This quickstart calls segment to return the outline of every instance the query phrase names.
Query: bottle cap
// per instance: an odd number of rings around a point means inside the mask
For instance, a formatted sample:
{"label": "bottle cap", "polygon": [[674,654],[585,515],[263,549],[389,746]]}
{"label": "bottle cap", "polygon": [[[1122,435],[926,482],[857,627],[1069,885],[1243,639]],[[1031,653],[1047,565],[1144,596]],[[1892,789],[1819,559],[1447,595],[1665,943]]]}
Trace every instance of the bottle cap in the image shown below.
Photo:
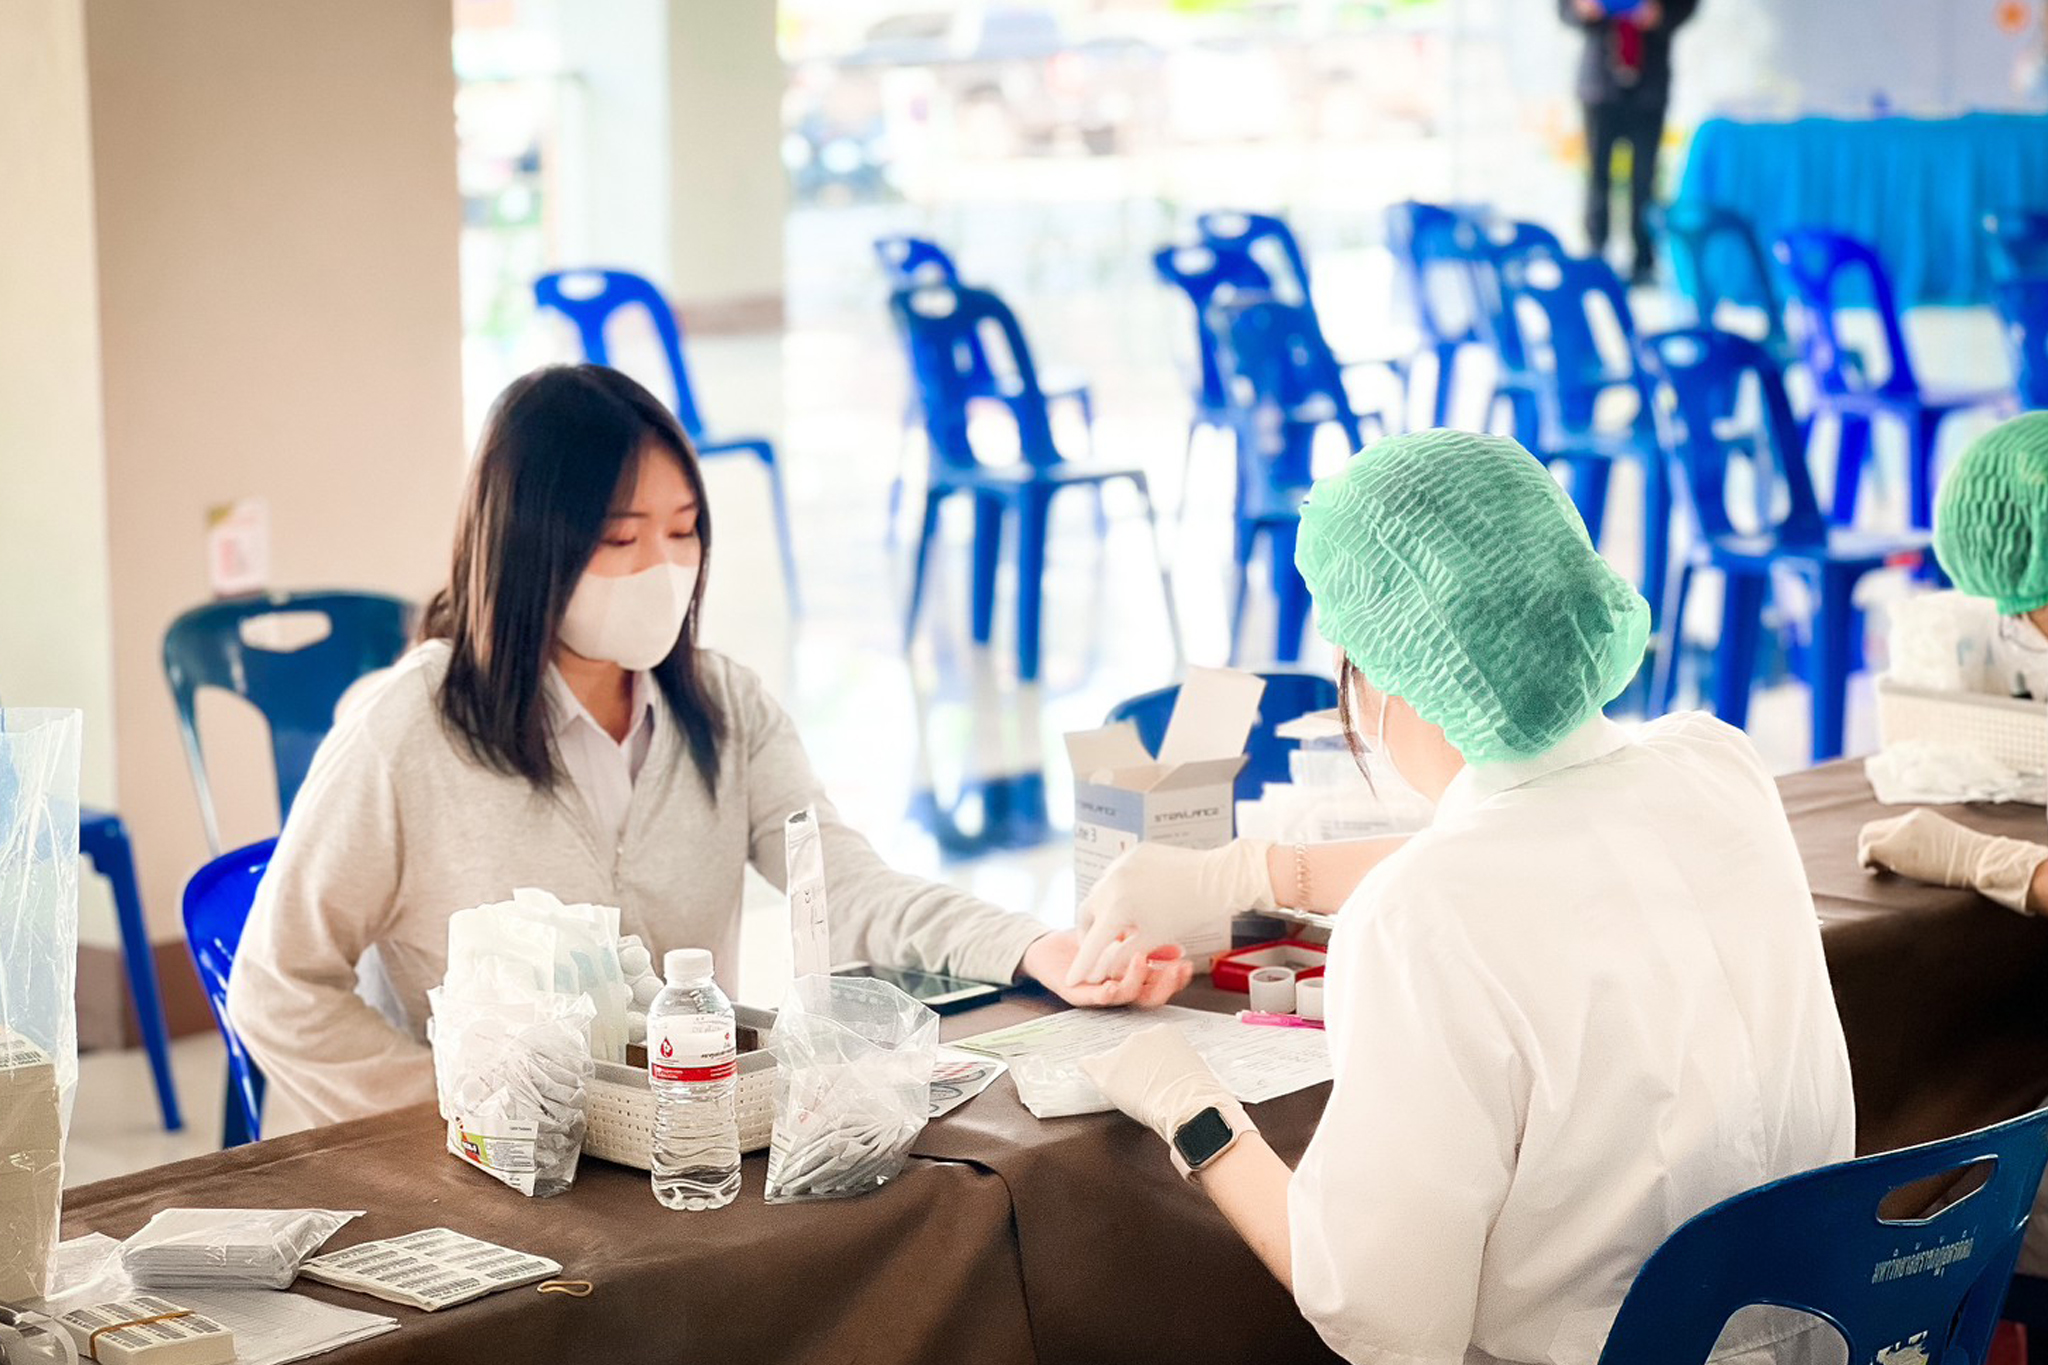
{"label": "bottle cap", "polygon": [[713,975],[713,956],[710,950],[698,948],[669,949],[664,958],[664,976],[668,984],[678,984],[697,981],[709,978]]}

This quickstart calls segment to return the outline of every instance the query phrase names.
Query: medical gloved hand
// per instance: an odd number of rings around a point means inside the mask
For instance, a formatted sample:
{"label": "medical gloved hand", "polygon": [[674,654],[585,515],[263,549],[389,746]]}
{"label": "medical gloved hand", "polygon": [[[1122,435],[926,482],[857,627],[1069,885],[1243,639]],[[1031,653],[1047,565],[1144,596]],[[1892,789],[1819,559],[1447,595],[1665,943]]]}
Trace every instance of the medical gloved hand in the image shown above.
{"label": "medical gloved hand", "polygon": [[1912,879],[1948,887],[1972,887],[1989,899],[2021,914],[2029,913],[2027,899],[2035,870],[2048,858],[2048,847],[2021,840],[1983,835],[1929,810],[1917,809],[1901,816],[1870,822],[1859,833],[1859,861],[1867,868],[1884,868]]}
{"label": "medical gloved hand", "polygon": [[1068,976],[1070,985],[1101,981],[1123,972],[1132,957],[1227,925],[1231,916],[1241,911],[1274,909],[1275,902],[1267,866],[1269,842],[1239,838],[1215,850],[1196,850],[1140,842],[1115,861],[1079,907],[1077,925],[1083,937]]}
{"label": "medical gloved hand", "polygon": [[1176,1026],[1161,1024],[1139,1031],[1109,1053],[1080,1060],[1080,1066],[1106,1098],[1131,1117],[1153,1130],[1170,1145],[1175,1132],[1204,1109],[1214,1105],[1238,1133],[1255,1131],[1246,1112]]}

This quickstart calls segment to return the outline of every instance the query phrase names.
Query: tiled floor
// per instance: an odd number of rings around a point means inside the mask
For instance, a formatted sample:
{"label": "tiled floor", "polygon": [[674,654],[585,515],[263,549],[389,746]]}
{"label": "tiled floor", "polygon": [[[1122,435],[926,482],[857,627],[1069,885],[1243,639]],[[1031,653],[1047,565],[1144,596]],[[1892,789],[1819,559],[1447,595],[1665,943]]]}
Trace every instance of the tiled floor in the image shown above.
{"label": "tiled floor", "polygon": [[[1091,502],[1079,494],[1058,509],[1046,594],[1044,682],[1016,683],[1004,587],[994,648],[974,649],[966,628],[964,525],[954,518],[933,569],[925,621],[907,658],[900,643],[910,547],[889,537],[885,493],[902,453],[902,368],[876,292],[867,310],[829,299],[779,338],[694,340],[697,391],[716,431],[771,431],[780,442],[796,530],[805,613],[792,625],[782,602],[764,479],[749,460],[714,460],[707,471],[717,530],[703,630],[707,642],[761,671],[798,721],[821,777],[843,812],[901,867],[950,879],[1002,905],[1070,923],[1071,875],[1059,838],[1036,850],[947,863],[931,831],[907,817],[920,792],[948,808],[966,780],[1042,770],[1055,826],[1072,802],[1060,739],[1065,731],[1097,725],[1114,700],[1171,681],[1178,667],[1148,533],[1133,496],[1110,497],[1108,535],[1098,540]],[[1153,288],[1108,298],[1073,289],[1043,297],[1012,295],[1043,362],[1081,365],[1096,386],[1096,456],[1150,472],[1187,660],[1220,664],[1227,655],[1229,472],[1221,442],[1204,443],[1183,486],[1184,391],[1172,363],[1188,321],[1163,291]],[[84,1058],[67,1175],[74,1184],[207,1150],[216,1138],[223,1062],[211,1037],[180,1041],[176,1061],[190,1126],[180,1136],[157,1133],[146,1070],[137,1053]],[[1921,368],[1932,382],[1998,379],[2007,371],[1988,315],[1929,311],[1911,320]],[[1318,265],[1332,326],[1368,350],[1385,307],[1385,258],[1363,252]],[[780,900],[756,884],[745,921],[741,995],[766,1001],[788,974]],[[1785,683],[1757,697],[1750,727],[1774,768],[1802,767],[1806,748],[1805,690]],[[1618,565],[1632,570],[1640,523],[1620,478],[1608,524]],[[1258,667],[1270,651],[1271,618],[1256,595],[1244,663]],[[1851,750],[1868,750],[1875,731],[1865,683],[1851,702]],[[1872,516],[1896,516],[1900,500],[1894,477]],[[1711,639],[1713,612],[1697,611],[1694,625]],[[1310,645],[1304,663],[1327,667],[1321,647]],[[971,830],[973,809],[955,812]]]}

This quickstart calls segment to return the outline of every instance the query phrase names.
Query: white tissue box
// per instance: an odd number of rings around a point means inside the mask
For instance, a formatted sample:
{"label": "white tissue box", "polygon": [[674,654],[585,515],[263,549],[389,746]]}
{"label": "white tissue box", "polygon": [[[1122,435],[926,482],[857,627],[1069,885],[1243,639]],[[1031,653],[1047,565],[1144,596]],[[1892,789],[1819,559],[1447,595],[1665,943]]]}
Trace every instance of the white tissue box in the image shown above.
{"label": "white tissue box", "polygon": [[[594,1078],[587,1087],[588,1105],[583,1154],[640,1170],[650,1170],[655,1103],[645,1068],[598,1061]],[[740,1151],[747,1153],[768,1149],[774,1121],[776,1063],[773,1055],[762,1046],[738,1054],[735,1105]],[[736,1004],[735,1021],[741,1033],[751,1030],[762,1041],[775,1023],[775,1012]]]}
{"label": "white tissue box", "polygon": [[1970,748],[2022,774],[2048,774],[2048,703],[1976,693],[1934,691],[1902,685],[1883,675],[1876,682],[1880,743],[1885,749],[1907,741],[1924,741]]}

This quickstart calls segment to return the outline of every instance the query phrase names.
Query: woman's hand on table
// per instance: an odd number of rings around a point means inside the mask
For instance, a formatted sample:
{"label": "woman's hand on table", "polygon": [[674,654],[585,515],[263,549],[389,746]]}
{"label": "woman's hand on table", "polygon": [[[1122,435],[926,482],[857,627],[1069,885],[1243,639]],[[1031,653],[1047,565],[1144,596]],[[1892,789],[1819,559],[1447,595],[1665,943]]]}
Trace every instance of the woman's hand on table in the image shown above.
{"label": "woman's hand on table", "polygon": [[1165,1004],[1192,981],[1193,965],[1176,945],[1168,945],[1131,957],[1119,974],[1097,983],[1072,983],[1069,979],[1082,937],[1076,929],[1045,934],[1028,946],[1021,964],[1021,974],[1040,983],[1071,1005],[1089,1008],[1106,1008],[1126,1005],[1149,1008]]}

